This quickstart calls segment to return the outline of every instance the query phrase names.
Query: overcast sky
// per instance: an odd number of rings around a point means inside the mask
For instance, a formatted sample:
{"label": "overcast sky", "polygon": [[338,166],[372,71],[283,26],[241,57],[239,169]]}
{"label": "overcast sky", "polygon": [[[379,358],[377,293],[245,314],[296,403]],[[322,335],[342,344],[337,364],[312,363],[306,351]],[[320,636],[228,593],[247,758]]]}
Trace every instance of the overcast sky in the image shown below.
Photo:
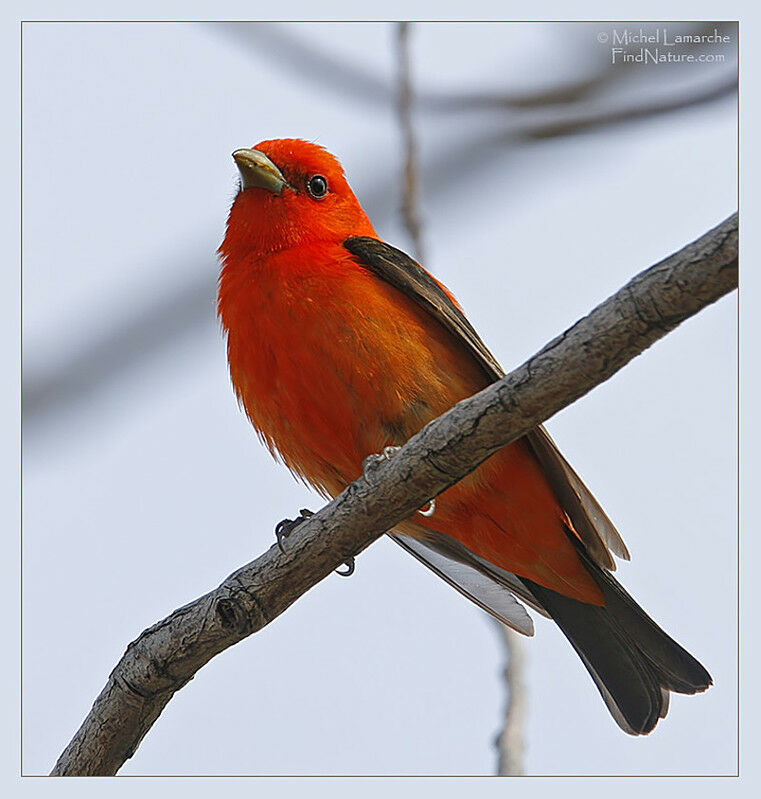
{"label": "overcast sky", "polygon": [[[276,521],[322,503],[261,448],[233,397],[214,306],[215,254],[236,184],[231,150],[283,135],[315,140],[336,154],[382,238],[409,251],[411,245],[398,220],[401,142],[393,106],[394,30],[390,24],[315,24],[251,30],[200,24],[33,24],[24,29],[24,363],[27,386],[54,385],[62,369],[77,375],[25,420],[23,572],[23,769],[26,774],[46,774],[86,714],[127,644],[144,628],[206,591],[271,545]],[[681,326],[605,384],[548,422],[553,437],[612,517],[633,555],[617,576],[650,614],[709,669],[716,684],[701,697],[673,696],[669,715],[648,738],[630,738],[613,723],[584,667],[554,624],[542,619],[525,645],[528,689],[525,768],[528,774],[732,774],[737,767],[736,296],[730,295]],[[122,774],[491,774],[495,766],[494,740],[503,708],[502,651],[489,618],[384,538],[360,556],[352,579],[330,576],[268,627],[210,662],[170,703]],[[674,114],[550,141],[495,138],[539,118],[505,110],[421,113],[416,119],[423,172],[422,207],[426,266],[450,287],[492,351],[507,369],[523,361],[637,273],[717,224],[736,209],[736,104],[728,97]],[[412,30],[414,81],[420,92],[538,91],[595,71],[609,55],[607,25],[424,24]],[[626,107],[654,94],[664,100],[715,80],[708,66],[678,71],[633,65],[599,100],[607,108]],[[361,77],[336,81],[290,56],[299,41],[354,67]],[[145,341],[134,335],[153,308],[162,308],[168,324]],[[125,354],[114,331],[131,331],[137,351]],[[95,359],[89,345],[107,339],[114,357]],[[717,84],[729,65],[714,65]]]}

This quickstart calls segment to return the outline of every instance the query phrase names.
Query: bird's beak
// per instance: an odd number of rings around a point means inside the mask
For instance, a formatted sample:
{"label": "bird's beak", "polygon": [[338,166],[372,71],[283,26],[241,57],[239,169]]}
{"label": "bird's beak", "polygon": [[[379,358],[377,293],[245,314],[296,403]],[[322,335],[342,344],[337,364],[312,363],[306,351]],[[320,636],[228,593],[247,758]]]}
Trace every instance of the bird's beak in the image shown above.
{"label": "bird's beak", "polygon": [[288,184],[281,172],[277,167],[268,157],[258,150],[244,148],[233,151],[232,156],[240,172],[242,188],[244,190],[255,187],[264,189],[279,195]]}

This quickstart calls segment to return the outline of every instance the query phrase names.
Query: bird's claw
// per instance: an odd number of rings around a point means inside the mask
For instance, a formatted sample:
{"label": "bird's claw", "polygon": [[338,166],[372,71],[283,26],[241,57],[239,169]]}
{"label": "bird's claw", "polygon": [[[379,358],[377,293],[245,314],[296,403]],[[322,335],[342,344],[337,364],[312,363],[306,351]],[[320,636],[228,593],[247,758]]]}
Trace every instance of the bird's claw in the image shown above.
{"label": "bird's claw", "polygon": [[[299,525],[314,515],[314,512],[305,508],[299,510],[299,517],[293,520],[289,519],[283,519],[275,526],[275,534],[278,546],[281,552],[285,553],[283,542]],[[341,571],[340,568],[335,570],[335,573],[343,577],[349,577],[355,572],[355,560],[352,555],[344,562],[345,571]]]}
{"label": "bird's claw", "polygon": [[398,446],[390,446],[385,446],[381,453],[368,455],[363,461],[362,467],[363,471],[363,476],[366,483],[372,485],[374,481],[373,474],[381,463],[390,459],[401,448]]}
{"label": "bird's claw", "polygon": [[355,569],[355,558],[352,556],[347,559],[343,565],[347,568],[344,572],[337,568],[334,572],[338,575],[344,577],[349,577],[354,573]]}
{"label": "bird's claw", "polygon": [[424,509],[419,509],[418,512],[421,515],[425,517],[430,517],[434,514],[436,506],[436,502],[435,497],[429,501],[428,506]]}
{"label": "bird's claw", "polygon": [[311,510],[304,508],[299,511],[299,517],[293,520],[289,519],[284,519],[277,524],[275,528],[275,534],[278,546],[282,553],[286,553],[283,544],[283,540],[289,536],[296,528],[314,514]]}

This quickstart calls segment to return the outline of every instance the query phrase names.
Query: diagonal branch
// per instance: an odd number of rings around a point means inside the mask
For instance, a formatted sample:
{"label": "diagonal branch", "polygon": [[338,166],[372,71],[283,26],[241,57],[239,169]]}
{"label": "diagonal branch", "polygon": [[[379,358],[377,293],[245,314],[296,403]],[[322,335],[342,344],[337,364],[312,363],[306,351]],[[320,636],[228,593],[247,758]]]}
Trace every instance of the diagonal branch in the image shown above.
{"label": "diagonal branch", "polygon": [[[213,320],[213,305],[209,299],[214,282],[206,267],[182,287],[168,292],[138,314],[116,323],[79,353],[64,360],[42,373],[38,373],[25,361],[22,404],[26,423],[24,437],[32,436],[43,422],[82,407],[91,395],[148,357],[159,357],[161,349],[177,343],[196,331],[204,318]],[[432,197],[440,187],[449,185],[449,167],[453,161],[458,162],[460,174],[472,181],[483,175],[483,171],[505,147],[559,138],[642,121],[735,96],[737,92],[737,78],[734,74],[721,83],[701,88],[691,95],[632,102],[620,108],[588,110],[584,114],[550,113],[534,114],[520,124],[512,124],[507,131],[490,129],[484,133],[471,134],[469,139],[447,147],[416,170],[416,181],[427,186]],[[379,228],[386,212],[381,199],[389,196],[398,180],[395,174],[392,179],[384,176],[374,190],[363,198],[363,206]]]}
{"label": "diagonal branch", "polygon": [[462,402],[424,428],[391,459],[378,465],[370,485],[361,478],[291,534],[285,555],[275,546],[228,577],[219,587],[178,610],[144,632],[130,644],[84,722],[55,765],[53,775],[113,775],[132,754],[173,695],[213,657],[266,625],[350,556],[356,554],[472,470],[502,446],[512,442],[613,375],[620,368],[677,325],[737,286],[737,217],[736,213],[693,243],[633,278],[628,284],[503,379]]}
{"label": "diagonal branch", "polygon": [[[292,74],[301,82],[308,81],[347,100],[365,105],[384,107],[393,101],[393,87],[379,74],[322,47],[293,31],[298,31],[301,26],[297,23],[237,22],[202,22],[206,29],[222,35],[245,49],[247,55],[265,56],[280,68]],[[632,74],[631,65],[620,60],[612,64],[609,51],[599,47],[588,26],[575,26],[571,27],[578,32],[577,41],[592,57],[588,59],[587,74],[574,75],[545,89],[488,91],[478,91],[471,88],[466,91],[423,89],[418,92],[417,105],[422,112],[442,114],[489,110],[510,111],[584,103]],[[680,24],[674,32],[692,34],[697,40],[680,45],[680,52],[686,54],[697,49],[702,53],[715,53],[722,45],[700,41],[700,35],[712,33],[714,29],[737,40],[737,24],[732,22],[705,22],[697,24]],[[679,71],[683,64],[670,62],[661,66],[670,74]],[[655,32],[656,25],[643,25],[647,32]],[[730,60],[735,59],[736,49],[733,45]],[[590,36],[594,44],[592,50],[588,48]]]}
{"label": "diagonal branch", "polygon": [[705,85],[689,93],[683,93],[669,98],[644,101],[617,108],[597,109],[571,115],[559,115],[554,119],[533,122],[522,127],[517,125],[506,137],[520,140],[536,140],[556,138],[600,129],[623,123],[628,123],[647,119],[695,107],[728,97],[737,96],[738,88],[737,75],[733,73],[720,82],[710,85]]}

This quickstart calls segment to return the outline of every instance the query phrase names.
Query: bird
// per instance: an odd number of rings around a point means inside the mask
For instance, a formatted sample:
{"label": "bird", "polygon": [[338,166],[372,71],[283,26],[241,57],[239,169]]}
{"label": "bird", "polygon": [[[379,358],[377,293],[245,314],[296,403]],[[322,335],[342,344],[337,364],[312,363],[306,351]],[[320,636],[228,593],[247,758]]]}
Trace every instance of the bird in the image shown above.
{"label": "bird", "polygon": [[[380,239],[350,186],[338,160],[321,146],[299,139],[274,139],[232,152],[240,176],[221,245],[217,309],[226,340],[230,377],[237,399],[264,445],[294,474],[326,497],[334,497],[363,475],[363,462],[380,452],[387,457],[432,419],[505,375],[450,291],[411,257]],[[653,621],[613,576],[614,556],[629,560],[628,550],[612,522],[541,425],[494,455],[435,499],[435,504],[389,531],[395,542],[499,621],[528,636],[535,631],[526,606],[555,621],[591,675],[613,719],[628,735],[648,734],[667,713],[670,693],[695,694],[713,684],[708,671]]]}

